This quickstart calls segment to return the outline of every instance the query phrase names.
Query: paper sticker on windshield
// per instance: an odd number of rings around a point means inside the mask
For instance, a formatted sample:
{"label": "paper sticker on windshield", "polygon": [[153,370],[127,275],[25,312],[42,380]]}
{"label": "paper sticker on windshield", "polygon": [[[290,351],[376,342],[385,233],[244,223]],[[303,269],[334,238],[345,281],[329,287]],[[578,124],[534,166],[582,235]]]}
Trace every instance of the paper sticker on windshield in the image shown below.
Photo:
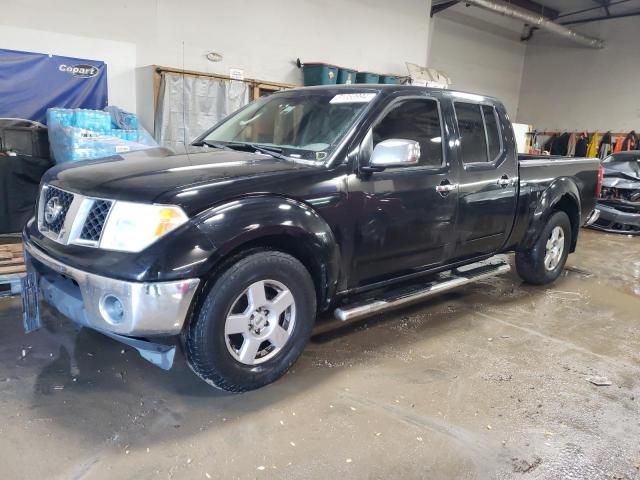
{"label": "paper sticker on windshield", "polygon": [[330,104],[353,103],[369,103],[376,95],[376,93],[351,93],[349,94],[339,94],[334,97],[330,102]]}

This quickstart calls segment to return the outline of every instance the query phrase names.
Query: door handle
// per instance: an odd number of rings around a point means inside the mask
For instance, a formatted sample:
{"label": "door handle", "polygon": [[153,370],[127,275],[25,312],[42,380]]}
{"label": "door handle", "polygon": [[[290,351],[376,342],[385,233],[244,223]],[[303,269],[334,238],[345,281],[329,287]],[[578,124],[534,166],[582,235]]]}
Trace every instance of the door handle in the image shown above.
{"label": "door handle", "polygon": [[507,176],[509,175],[503,175],[502,177],[498,179],[497,184],[505,189],[508,185],[509,187],[512,183],[511,179]]}
{"label": "door handle", "polygon": [[458,188],[458,184],[452,184],[447,180],[443,180],[440,184],[435,187],[436,192],[438,192],[442,197],[446,197],[450,192],[454,191]]}

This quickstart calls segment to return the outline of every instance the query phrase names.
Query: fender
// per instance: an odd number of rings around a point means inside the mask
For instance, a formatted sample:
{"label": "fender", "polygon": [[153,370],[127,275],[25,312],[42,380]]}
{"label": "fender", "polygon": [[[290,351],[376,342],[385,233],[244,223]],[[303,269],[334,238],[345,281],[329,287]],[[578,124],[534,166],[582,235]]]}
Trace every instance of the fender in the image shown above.
{"label": "fender", "polygon": [[537,239],[549,216],[558,204],[563,198],[568,197],[574,202],[578,213],[578,218],[576,224],[572,221],[573,231],[571,252],[575,248],[575,244],[577,240],[577,234],[580,224],[580,218],[581,206],[579,189],[573,180],[567,177],[561,177],[556,179],[546,188],[539,194],[536,207],[531,217],[530,222],[519,249],[525,250],[531,248]]}
{"label": "fender", "polygon": [[[309,253],[310,260],[318,267],[321,278],[319,284],[321,291],[319,308],[327,307],[335,293],[340,273],[340,251],[333,232],[325,220],[311,207],[299,201],[277,195],[257,195],[241,198],[213,207],[199,214],[196,221],[198,228],[215,248],[204,267],[211,271],[227,256],[244,245],[252,243],[268,237],[285,236],[295,240],[296,244]],[[279,248],[276,241],[273,248]]]}

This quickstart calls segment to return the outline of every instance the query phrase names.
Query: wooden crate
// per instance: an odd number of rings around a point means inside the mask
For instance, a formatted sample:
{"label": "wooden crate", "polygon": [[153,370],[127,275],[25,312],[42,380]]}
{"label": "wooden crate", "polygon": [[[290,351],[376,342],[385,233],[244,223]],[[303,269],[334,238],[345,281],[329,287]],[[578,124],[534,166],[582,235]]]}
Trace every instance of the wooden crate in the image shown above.
{"label": "wooden crate", "polygon": [[23,257],[23,249],[21,243],[9,243],[7,244],[0,244],[0,296],[20,294],[21,286],[20,280],[26,270]]}

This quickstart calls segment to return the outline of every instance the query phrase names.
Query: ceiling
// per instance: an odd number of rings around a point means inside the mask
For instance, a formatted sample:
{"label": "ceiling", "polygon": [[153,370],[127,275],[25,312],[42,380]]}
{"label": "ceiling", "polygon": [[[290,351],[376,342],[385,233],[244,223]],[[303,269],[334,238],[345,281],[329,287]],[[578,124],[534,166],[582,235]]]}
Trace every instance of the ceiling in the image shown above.
{"label": "ceiling", "polygon": [[[599,20],[606,20],[625,16],[640,15],[640,0],[503,0],[503,1],[545,16],[554,20],[558,23],[569,25],[577,25]],[[464,0],[459,1],[441,0],[432,0],[432,11],[460,12],[467,11]],[[476,8],[471,10],[476,12],[481,9]]]}
{"label": "ceiling", "polygon": [[536,2],[544,7],[548,7],[555,10],[560,13],[557,17],[549,16],[559,23],[566,24],[575,24],[584,23],[598,19],[604,20],[610,18],[614,18],[635,13],[640,14],[640,0],[536,0]]}

